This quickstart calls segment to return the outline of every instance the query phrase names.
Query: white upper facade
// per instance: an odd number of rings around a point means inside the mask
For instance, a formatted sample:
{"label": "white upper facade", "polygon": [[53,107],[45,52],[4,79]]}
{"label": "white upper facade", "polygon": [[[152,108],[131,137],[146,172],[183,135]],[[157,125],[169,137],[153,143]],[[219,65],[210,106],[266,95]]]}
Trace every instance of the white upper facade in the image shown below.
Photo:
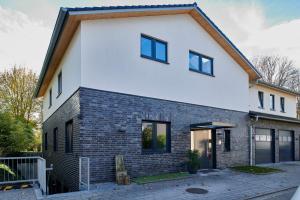
{"label": "white upper facade", "polygon": [[[262,85],[256,84],[249,84],[250,111],[251,110],[252,111],[264,113],[269,114],[295,118],[297,117],[297,113],[296,106],[297,102],[296,95],[285,93],[287,92],[282,92]],[[263,101],[261,103],[259,97],[259,92],[261,93]],[[274,100],[271,99],[274,98]],[[274,106],[271,105],[274,104]]]}
{"label": "white upper facade", "polygon": [[[266,109],[257,109],[257,87],[250,87],[248,74],[213,38],[188,14],[178,14],[176,15],[148,16],[138,17],[90,20],[81,21],[44,95],[43,108],[43,121],[47,120],[78,88],[83,87],[101,90],[168,100],[244,112],[255,111],[291,117],[296,117],[294,97],[286,96],[286,113],[270,112]],[[165,41],[167,45],[168,64],[141,57],[141,38],[142,34]],[[189,70],[189,50],[211,57],[213,61],[213,76],[206,75]],[[60,71],[62,75],[62,93],[57,98],[57,81]],[[52,106],[49,105],[49,93],[52,89]],[[265,99],[268,94],[266,90]],[[265,103],[269,102],[266,98]]]}
{"label": "white upper facade", "polygon": [[[43,110],[45,120],[70,96],[80,87],[90,88],[161,99],[195,104],[245,112],[249,111],[248,85],[249,79],[248,75],[225,51],[190,15],[183,14],[181,15],[173,15],[129,18],[82,21],[72,40],[56,73],[62,72],[63,82],[63,88],[62,95],[56,98],[57,83],[57,75],[54,76],[45,94]],[[141,37],[142,33],[167,42],[168,54],[168,64],[155,61],[141,57]],[[214,77],[195,72],[189,70],[189,54],[190,50],[213,58],[213,65]],[[52,87],[52,105],[49,109],[49,91]]]}

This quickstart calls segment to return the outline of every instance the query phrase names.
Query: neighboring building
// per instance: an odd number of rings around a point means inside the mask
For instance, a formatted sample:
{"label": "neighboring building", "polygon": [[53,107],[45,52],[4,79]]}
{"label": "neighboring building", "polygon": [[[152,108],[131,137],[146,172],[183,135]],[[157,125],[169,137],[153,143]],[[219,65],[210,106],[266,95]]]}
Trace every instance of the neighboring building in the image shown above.
{"label": "neighboring building", "polygon": [[[245,57],[195,4],[178,5],[106,7],[78,8],[62,8],[59,14],[40,77],[36,92],[36,97],[44,97],[43,106],[43,151],[48,165],[53,164],[52,179],[66,190],[78,190],[79,156],[90,157],[91,183],[114,181],[114,157],[119,154],[123,155],[130,176],[134,177],[144,175],[183,170],[187,151],[192,148],[200,150],[201,168],[222,168],[235,165],[246,165],[255,158],[255,148],[250,139],[261,126],[273,130],[291,130],[295,139],[299,138],[298,123],[295,110],[296,104],[294,93],[256,81],[260,78],[259,73]],[[279,109],[279,97],[284,97],[284,112],[271,112],[257,108],[258,91],[264,91],[264,100],[269,91],[275,95],[275,110]],[[299,159],[299,148],[294,147],[294,159]],[[277,156],[279,145],[275,145]],[[262,118],[270,115],[274,118]]]}
{"label": "neighboring building", "polygon": [[252,139],[252,147],[251,152],[252,158],[251,162],[256,164],[265,163],[299,160],[300,144],[299,140],[300,126],[300,122],[297,118],[297,97],[299,94],[281,87],[276,86],[262,81],[258,81],[255,83],[250,85],[250,110],[249,114],[250,118],[250,134],[253,134]]}

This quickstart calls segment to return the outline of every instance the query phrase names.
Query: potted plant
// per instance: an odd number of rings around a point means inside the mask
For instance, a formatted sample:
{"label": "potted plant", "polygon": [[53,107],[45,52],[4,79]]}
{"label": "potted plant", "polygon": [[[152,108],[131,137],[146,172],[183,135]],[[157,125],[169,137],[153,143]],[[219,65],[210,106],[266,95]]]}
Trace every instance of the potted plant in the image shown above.
{"label": "potted plant", "polygon": [[199,169],[200,165],[199,155],[198,150],[189,150],[187,153],[187,159],[188,157],[187,165],[187,169],[190,174],[196,174],[198,169]]}

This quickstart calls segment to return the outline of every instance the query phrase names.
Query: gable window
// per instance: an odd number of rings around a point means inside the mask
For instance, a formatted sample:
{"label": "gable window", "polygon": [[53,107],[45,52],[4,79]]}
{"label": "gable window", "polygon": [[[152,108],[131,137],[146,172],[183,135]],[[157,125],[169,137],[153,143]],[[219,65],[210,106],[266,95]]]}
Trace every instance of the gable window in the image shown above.
{"label": "gable window", "polygon": [[52,87],[49,91],[49,109],[52,105]]}
{"label": "gable window", "polygon": [[62,73],[61,71],[58,75],[58,91],[57,89],[58,93],[58,97],[62,92]]}
{"label": "gable window", "polygon": [[65,151],[66,153],[70,153],[73,152],[73,122],[72,120],[66,123],[65,138]]}
{"label": "gable window", "polygon": [[44,150],[46,151],[48,148],[48,142],[47,131],[44,135]]}
{"label": "gable window", "polygon": [[167,63],[167,43],[163,41],[147,36],[143,35],[141,35],[141,55],[142,57],[158,61],[162,62]]}
{"label": "gable window", "polygon": [[264,92],[260,91],[258,91],[259,106],[259,108],[264,108]]}
{"label": "gable window", "polygon": [[205,56],[201,54],[191,51],[189,53],[189,70],[194,71],[208,75],[209,75],[213,76],[213,59],[207,56]]}
{"label": "gable window", "polygon": [[56,127],[53,131],[53,151],[57,151],[57,142],[58,128]]}
{"label": "gable window", "polygon": [[231,144],[230,146],[231,141],[230,143],[231,137],[231,131],[229,130],[225,130],[224,133],[225,138],[224,139],[225,142],[223,143],[225,143],[224,146],[226,152],[229,152],[231,149]]}
{"label": "gable window", "polygon": [[170,123],[164,122],[144,121],[142,123],[142,152],[145,153],[156,153],[171,152],[171,144]]}
{"label": "gable window", "polygon": [[280,104],[281,112],[285,112],[285,98],[284,97],[280,97]]}
{"label": "gable window", "polygon": [[275,95],[271,94],[270,95],[270,110],[273,110],[274,112],[275,108]]}

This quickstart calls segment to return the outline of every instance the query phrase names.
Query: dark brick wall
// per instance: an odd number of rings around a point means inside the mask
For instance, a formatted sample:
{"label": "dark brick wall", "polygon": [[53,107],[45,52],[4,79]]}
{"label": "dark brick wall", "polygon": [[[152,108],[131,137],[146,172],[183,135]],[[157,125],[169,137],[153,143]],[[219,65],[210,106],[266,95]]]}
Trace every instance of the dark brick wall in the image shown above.
{"label": "dark brick wall", "polygon": [[299,146],[300,148],[300,141],[299,143],[300,137],[300,125],[295,123],[284,122],[271,120],[261,119],[260,119],[256,122],[255,122],[253,126],[254,130],[254,134],[252,139],[253,143],[253,163],[255,163],[255,128],[262,128],[275,129],[275,162],[279,162],[279,130],[285,130],[294,131],[294,135],[295,137],[294,141],[295,153],[295,160],[300,160],[300,151]]}
{"label": "dark brick wall", "polygon": [[[72,191],[78,190],[78,179],[79,157],[80,153],[79,136],[80,131],[79,122],[80,107],[79,100],[79,91],[77,91],[55,112],[43,123],[43,133],[47,132],[48,138],[48,148],[46,152],[43,144],[43,152],[47,162],[47,168],[53,163],[53,171],[51,171],[51,177],[60,181],[63,185],[67,187]],[[73,120],[74,138],[73,149],[73,153],[65,153],[65,123],[72,119]],[[53,131],[56,126],[58,129],[58,133],[57,137],[58,143],[57,150],[55,153],[53,150]]]}
{"label": "dark brick wall", "polygon": [[[228,152],[224,152],[224,142],[217,146],[217,167],[224,167],[239,164],[248,164],[249,160],[249,141],[247,125],[248,116],[247,113],[214,108],[170,101],[135,96],[102,91],[84,88],[80,88],[80,104],[82,120],[80,131],[80,143],[83,155],[91,158],[91,182],[114,181],[114,156],[118,154],[124,155],[125,165],[131,177],[164,172],[177,171],[181,169],[188,149],[190,149],[190,132],[189,125],[193,123],[217,121],[233,123],[238,126],[232,129],[232,134],[231,143],[232,151]],[[141,151],[141,124],[142,120],[150,120],[171,121],[171,153],[143,155]],[[223,133],[217,134],[217,140],[223,140]]]}

